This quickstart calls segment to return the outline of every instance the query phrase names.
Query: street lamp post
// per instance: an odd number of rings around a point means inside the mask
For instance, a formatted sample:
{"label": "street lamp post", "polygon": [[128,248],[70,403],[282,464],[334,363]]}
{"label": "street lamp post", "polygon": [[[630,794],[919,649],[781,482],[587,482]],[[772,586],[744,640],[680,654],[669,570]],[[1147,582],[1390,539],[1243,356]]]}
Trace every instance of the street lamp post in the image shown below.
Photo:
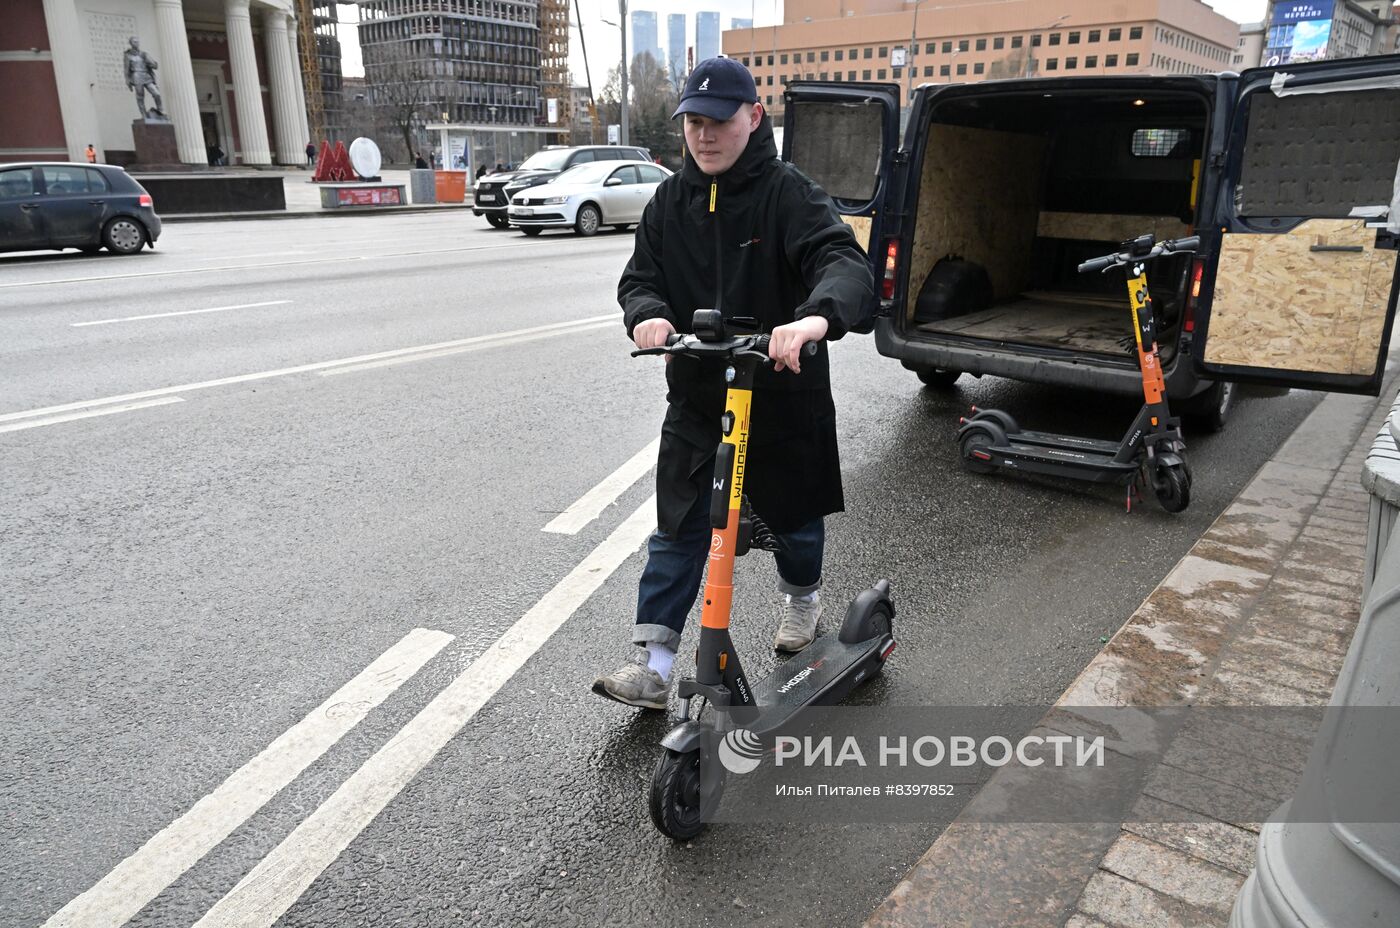
{"label": "street lamp post", "polygon": [[1026,61],[1023,71],[1023,77],[1030,77],[1030,70],[1033,59],[1033,40],[1037,32],[1041,30],[1049,29],[1061,24],[1068,18],[1068,14],[1063,14],[1056,19],[1043,25],[1033,27],[1027,39],[1027,50]]}
{"label": "street lamp post", "polygon": [[[617,24],[621,34],[621,57],[620,80],[621,103],[620,134],[620,144],[625,145],[629,144],[629,127],[628,104],[629,89],[627,43],[627,0],[619,0],[620,20]],[[614,25],[610,20],[600,19],[605,24]]]}
{"label": "street lamp post", "polygon": [[912,3],[914,7],[913,21],[911,27],[911,38],[906,63],[907,72],[906,77],[906,103],[912,100],[912,85],[914,73],[914,61],[917,39],[917,24],[919,8],[925,0],[905,0],[906,4]]}

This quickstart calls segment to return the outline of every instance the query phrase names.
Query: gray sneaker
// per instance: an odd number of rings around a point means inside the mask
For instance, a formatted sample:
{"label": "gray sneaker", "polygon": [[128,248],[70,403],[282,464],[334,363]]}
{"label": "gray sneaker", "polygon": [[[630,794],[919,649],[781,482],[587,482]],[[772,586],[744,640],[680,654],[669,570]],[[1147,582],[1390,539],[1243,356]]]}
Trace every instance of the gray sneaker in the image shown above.
{"label": "gray sneaker", "polygon": [[817,623],[822,611],[819,592],[814,592],[809,600],[785,594],[780,609],[781,620],[774,642],[774,649],[780,652],[798,652],[810,644],[816,636]]}
{"label": "gray sneaker", "polygon": [[659,674],[648,666],[648,651],[644,648],[637,648],[622,667],[610,673],[597,677],[592,686],[592,692],[625,704],[648,709],[666,710],[669,687]]}

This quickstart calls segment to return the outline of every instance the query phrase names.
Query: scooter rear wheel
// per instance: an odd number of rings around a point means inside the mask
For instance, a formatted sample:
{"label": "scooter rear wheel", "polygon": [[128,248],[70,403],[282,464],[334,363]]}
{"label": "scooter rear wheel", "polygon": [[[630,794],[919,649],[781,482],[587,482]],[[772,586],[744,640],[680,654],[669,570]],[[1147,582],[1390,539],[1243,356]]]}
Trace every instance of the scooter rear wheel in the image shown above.
{"label": "scooter rear wheel", "polygon": [[673,840],[682,841],[692,839],[705,829],[700,799],[701,759],[700,750],[696,749],[680,752],[667,749],[659,760],[654,771],[649,792],[649,806],[653,823],[660,832]]}
{"label": "scooter rear wheel", "polygon": [[990,431],[982,428],[973,428],[966,432],[960,442],[960,454],[965,468],[971,472],[982,474],[992,473],[996,468],[990,461],[980,459],[975,455],[979,451],[983,453],[994,444],[994,437]]}
{"label": "scooter rear wheel", "polygon": [[1166,465],[1158,468],[1153,480],[1154,493],[1164,510],[1170,513],[1178,513],[1184,511],[1190,504],[1191,478],[1189,470],[1183,465]]}

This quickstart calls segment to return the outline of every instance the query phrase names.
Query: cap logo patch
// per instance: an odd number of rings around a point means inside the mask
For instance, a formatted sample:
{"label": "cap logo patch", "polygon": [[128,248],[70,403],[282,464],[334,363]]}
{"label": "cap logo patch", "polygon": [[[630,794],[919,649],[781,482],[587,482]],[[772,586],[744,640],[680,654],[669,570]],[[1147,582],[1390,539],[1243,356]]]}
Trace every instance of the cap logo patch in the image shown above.
{"label": "cap logo patch", "polygon": [[708,90],[709,79],[707,76],[702,82],[698,89],[698,90],[703,91]]}

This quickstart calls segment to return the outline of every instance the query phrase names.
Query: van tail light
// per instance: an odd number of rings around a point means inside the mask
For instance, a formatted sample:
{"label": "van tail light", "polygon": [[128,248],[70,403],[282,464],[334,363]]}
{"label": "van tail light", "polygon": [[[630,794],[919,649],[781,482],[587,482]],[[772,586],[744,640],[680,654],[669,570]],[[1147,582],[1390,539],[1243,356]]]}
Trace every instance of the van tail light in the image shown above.
{"label": "van tail light", "polygon": [[1193,332],[1195,327],[1194,313],[1199,299],[1202,282],[1204,263],[1203,259],[1194,259],[1192,266],[1192,280],[1183,318],[1183,328],[1185,332]]}
{"label": "van tail light", "polygon": [[883,277],[881,289],[881,295],[883,299],[893,299],[895,293],[896,273],[898,254],[898,245],[897,240],[891,239],[888,243]]}
{"label": "van tail light", "polygon": [[153,199],[151,195],[147,193],[142,193],[139,197],[139,205],[143,207],[153,207]]}

